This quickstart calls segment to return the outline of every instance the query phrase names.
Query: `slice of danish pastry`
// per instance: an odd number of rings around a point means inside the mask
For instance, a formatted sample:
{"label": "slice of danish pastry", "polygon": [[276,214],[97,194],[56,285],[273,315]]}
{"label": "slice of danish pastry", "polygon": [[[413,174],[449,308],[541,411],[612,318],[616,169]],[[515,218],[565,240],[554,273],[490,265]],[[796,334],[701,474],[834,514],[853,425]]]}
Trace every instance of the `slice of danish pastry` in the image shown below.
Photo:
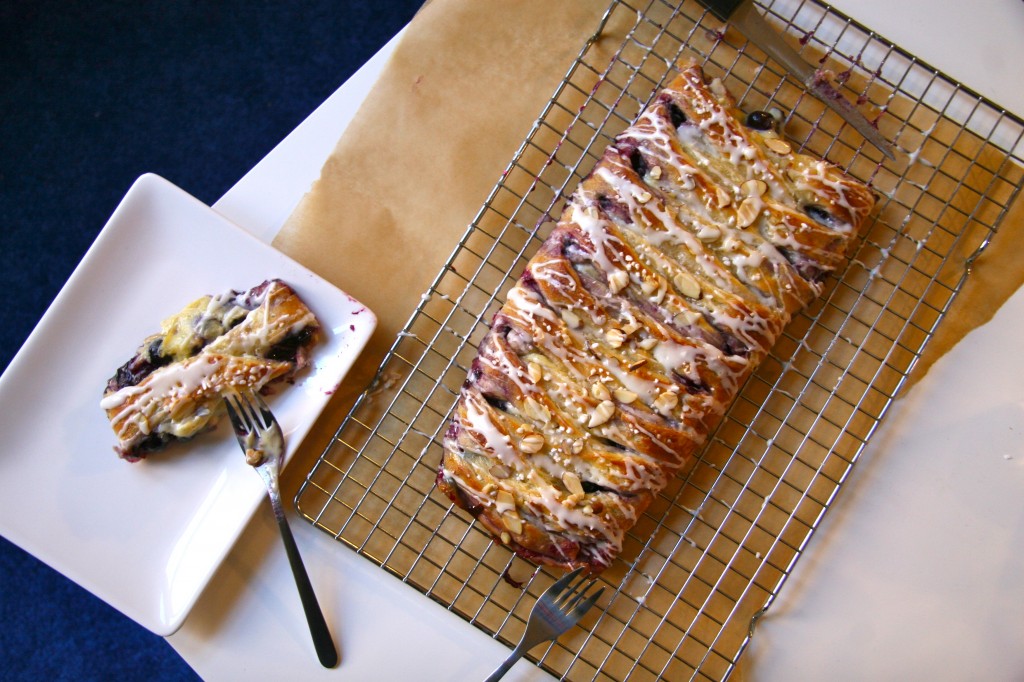
{"label": "slice of danish pastry", "polygon": [[874,205],[872,191],[830,163],[798,153],[778,134],[775,118],[761,111],[744,118],[719,80],[707,82],[699,65],[687,64],[629,128],[617,136],[569,200],[555,229],[526,267],[480,345],[445,436],[437,486],[497,538],[525,558],[540,563],[603,570],[620,553],[625,535],[657,494],[701,446],[792,316],[822,291],[824,277],[844,264],[847,249]]}
{"label": "slice of danish pastry", "polygon": [[261,391],[268,383],[288,379],[310,363],[309,353],[317,341],[319,326],[315,316],[288,285],[279,280],[269,280],[246,292],[230,291],[222,295],[202,297],[162,323],[161,332],[146,338],[135,355],[110,378],[101,403],[117,437],[116,451],[125,459],[136,461],[176,440],[185,440],[215,426],[222,412],[221,395],[226,390],[243,387]]}

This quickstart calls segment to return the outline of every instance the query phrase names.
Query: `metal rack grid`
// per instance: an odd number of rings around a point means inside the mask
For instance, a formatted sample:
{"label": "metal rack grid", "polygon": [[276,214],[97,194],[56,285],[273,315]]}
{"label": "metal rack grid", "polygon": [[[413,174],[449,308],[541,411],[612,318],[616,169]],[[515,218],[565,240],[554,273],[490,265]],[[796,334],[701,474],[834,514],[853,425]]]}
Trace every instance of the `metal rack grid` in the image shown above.
{"label": "metal rack grid", "polygon": [[667,487],[628,535],[620,558],[600,579],[610,585],[601,610],[534,659],[552,674],[573,679],[724,679],[732,671],[761,614],[769,608],[840,487],[964,283],[973,260],[989,242],[1024,180],[1020,152],[1024,124],[1016,118],[837,12],[809,0],[776,0],[762,6],[770,20],[798,41],[807,61],[819,61],[907,156],[889,163],[828,109],[785,78],[780,69],[692,2],[615,0],[388,354],[371,388],[362,395],[296,496],[299,510],[309,521],[487,633],[510,645],[519,640],[533,602],[555,577],[515,558],[433,488],[447,419],[488,322],[559,213],[562,200],[594,163],[610,139],[633,120],[684,54],[696,57],[736,95],[745,111],[776,106],[788,113],[787,136],[802,149],[827,158],[876,188],[880,204],[845,272],[831,280],[823,298],[793,321],[771,354],[747,384],[691,468]]}

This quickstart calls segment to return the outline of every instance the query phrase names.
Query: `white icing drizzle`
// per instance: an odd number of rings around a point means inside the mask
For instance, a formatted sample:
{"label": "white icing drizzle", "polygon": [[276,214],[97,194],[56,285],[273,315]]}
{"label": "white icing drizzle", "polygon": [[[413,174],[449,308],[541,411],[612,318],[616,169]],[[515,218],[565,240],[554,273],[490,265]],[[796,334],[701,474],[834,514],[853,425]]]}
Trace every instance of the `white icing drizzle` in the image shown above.
{"label": "white icing drizzle", "polygon": [[[218,356],[196,357],[189,361],[174,364],[157,369],[143,382],[138,385],[125,387],[103,398],[100,403],[102,409],[109,410],[121,407],[133,398],[150,395],[164,396],[171,401],[211,388],[210,379],[220,371],[224,364],[225,358]],[[122,421],[133,418],[133,411],[126,410],[117,416],[114,426]]]}
{"label": "white icing drizzle", "polygon": [[484,444],[483,449],[492,453],[505,465],[514,468],[519,468],[523,463],[523,458],[513,445],[510,436],[497,427],[492,420],[485,401],[477,394],[471,392],[465,394],[465,426],[483,438]]}
{"label": "white icing drizzle", "polygon": [[261,355],[279,341],[317,323],[315,316],[307,307],[301,306],[285,315],[283,307],[272,314],[270,298],[286,298],[291,295],[288,289],[275,281],[270,284],[261,296],[246,299],[240,294],[235,300],[248,306],[255,306],[246,316],[244,320],[208,345],[207,350],[228,355]]}
{"label": "white icing drizzle", "polygon": [[571,292],[576,290],[576,281],[567,273],[558,269],[559,260],[552,259],[532,261],[529,265],[529,270],[537,280],[546,282],[554,288],[558,288],[566,291]]}
{"label": "white icing drizzle", "polygon": [[[536,495],[532,496],[528,502],[528,506],[540,511],[545,519],[545,524],[550,530],[584,529],[596,532],[602,535],[611,542],[615,538],[609,525],[603,522],[599,516],[592,513],[588,514],[581,507],[571,507],[565,504],[562,493],[559,489],[535,475],[531,481]],[[549,517],[554,520],[554,524],[547,520]]]}
{"label": "white icing drizzle", "polygon": [[551,324],[559,324],[558,316],[549,308],[536,298],[534,293],[524,287],[515,287],[509,291],[507,299],[510,307],[516,310],[516,314],[526,317],[532,324],[529,326],[538,329],[537,318],[542,319]]}
{"label": "white icing drizzle", "polygon": [[[796,177],[795,186],[798,190],[811,192],[823,197],[831,206],[839,206],[850,216],[859,217],[861,210],[851,204],[847,196],[849,185],[840,179],[833,179],[830,165],[820,159]],[[833,229],[843,235],[850,235],[854,230],[854,225],[841,220],[833,213],[834,220]],[[823,193],[819,185],[826,187],[830,192]]]}
{"label": "white icing drizzle", "polygon": [[530,378],[527,372],[520,363],[513,362],[505,353],[494,352],[480,355],[478,359],[481,363],[506,376],[515,383],[520,392],[525,396],[538,393],[537,388]]}
{"label": "white icing drizzle", "polygon": [[617,359],[599,356],[595,358],[600,362],[601,366],[625,388],[634,393],[645,403],[651,403],[659,392],[663,389],[663,385],[658,381],[646,379],[625,367]]}
{"label": "white icing drizzle", "polygon": [[211,412],[206,403],[209,398],[220,394],[230,386],[248,386],[259,390],[273,374],[274,367],[282,364],[262,361],[248,361],[239,358],[204,352],[192,358],[157,369],[137,385],[125,387],[104,397],[100,402],[100,407],[108,412],[110,422],[122,445],[131,444],[131,426],[135,427],[143,437],[155,431],[183,438],[192,436],[210,420]]}
{"label": "white icing drizzle", "polygon": [[569,204],[569,220],[579,226],[589,239],[593,247],[593,255],[595,264],[608,275],[620,269],[619,265],[613,262],[608,253],[615,253],[622,243],[608,231],[606,221],[601,218],[594,209],[585,208],[574,201]]}

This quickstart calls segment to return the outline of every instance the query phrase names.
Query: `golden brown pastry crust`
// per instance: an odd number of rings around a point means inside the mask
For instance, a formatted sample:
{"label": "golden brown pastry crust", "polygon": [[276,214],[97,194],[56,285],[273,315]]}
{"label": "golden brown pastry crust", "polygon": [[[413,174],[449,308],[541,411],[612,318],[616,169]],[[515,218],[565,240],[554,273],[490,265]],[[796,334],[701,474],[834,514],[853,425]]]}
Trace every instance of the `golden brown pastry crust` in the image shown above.
{"label": "golden brown pastry crust", "polygon": [[319,325],[314,315],[291,288],[279,280],[269,280],[247,292],[232,291],[218,297],[204,296],[163,322],[161,332],[146,339],[135,356],[110,379],[101,402],[117,438],[116,450],[124,459],[137,460],[173,441],[188,439],[214,426],[223,411],[220,404],[224,391],[241,388],[261,391],[268,383],[292,376],[309,363],[308,352],[317,339]]}
{"label": "golden brown pastry crust", "polygon": [[689,63],[627,130],[620,134],[571,197],[556,228],[527,265],[480,346],[446,434],[437,486],[516,553],[538,563],[603,570],[620,553],[624,535],[668,481],[704,443],[708,434],[794,314],[820,293],[824,276],[844,264],[846,251],[875,203],[870,189],[827,162],[797,153],[774,131],[749,128],[719,81],[706,82],[701,67]]}

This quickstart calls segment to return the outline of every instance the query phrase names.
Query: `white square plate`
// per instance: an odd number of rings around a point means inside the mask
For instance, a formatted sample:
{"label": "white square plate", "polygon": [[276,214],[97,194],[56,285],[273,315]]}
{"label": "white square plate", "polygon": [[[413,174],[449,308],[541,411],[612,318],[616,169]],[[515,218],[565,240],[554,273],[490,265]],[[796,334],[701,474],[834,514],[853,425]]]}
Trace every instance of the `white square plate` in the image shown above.
{"label": "white square plate", "polygon": [[123,462],[113,451],[114,436],[99,402],[108,378],[131,357],[145,337],[159,330],[159,322],[202,295],[249,288],[273,277],[288,282],[319,318],[326,338],[314,350],[312,367],[267,400],[285,431],[289,459],[368,341],[377,323],[374,314],[352,297],[234,225],[196,199],[158,176],[146,174],[136,181],[0,380],[0,411],[5,425],[0,443],[0,533],[157,634],[171,635],[179,626],[266,493],[260,478],[245,462],[228,425],[138,463]]}

